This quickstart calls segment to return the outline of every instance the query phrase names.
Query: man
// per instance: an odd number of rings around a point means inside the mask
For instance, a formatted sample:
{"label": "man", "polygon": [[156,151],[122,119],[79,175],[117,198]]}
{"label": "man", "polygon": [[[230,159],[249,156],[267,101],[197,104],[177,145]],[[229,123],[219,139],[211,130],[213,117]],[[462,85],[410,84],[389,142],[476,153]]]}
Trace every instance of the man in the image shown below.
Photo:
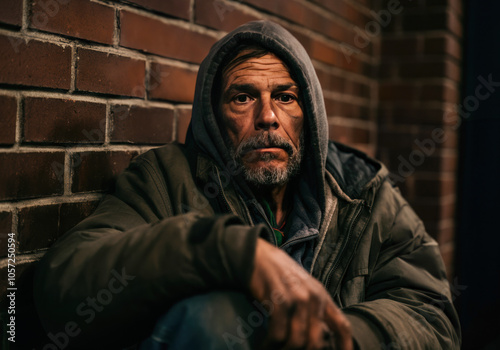
{"label": "man", "polygon": [[426,234],[421,222],[388,180],[385,167],[357,151],[328,141],[326,116],[321,89],[309,57],[299,42],[280,26],[265,20],[243,25],[216,43],[199,69],[191,124],[185,145],[169,145],[140,155],[117,180],[116,191],[104,199],[94,214],[65,235],[40,261],[35,279],[35,297],[40,316],[48,332],[61,332],[72,321],[71,346],[114,348],[142,342],[142,348],[196,349],[303,348],[373,349],[396,348],[434,349],[459,347],[459,328],[437,244]]}

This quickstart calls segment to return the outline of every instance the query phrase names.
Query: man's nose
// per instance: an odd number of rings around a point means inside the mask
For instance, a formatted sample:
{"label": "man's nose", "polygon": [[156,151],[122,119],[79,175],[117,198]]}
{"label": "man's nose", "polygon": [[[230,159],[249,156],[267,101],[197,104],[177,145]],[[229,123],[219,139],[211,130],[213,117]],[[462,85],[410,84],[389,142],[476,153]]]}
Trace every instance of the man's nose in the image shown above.
{"label": "man's nose", "polygon": [[279,122],[275,112],[273,108],[272,101],[271,99],[267,100],[261,100],[258,108],[256,112],[255,125],[255,130],[266,130],[275,129],[279,128]]}

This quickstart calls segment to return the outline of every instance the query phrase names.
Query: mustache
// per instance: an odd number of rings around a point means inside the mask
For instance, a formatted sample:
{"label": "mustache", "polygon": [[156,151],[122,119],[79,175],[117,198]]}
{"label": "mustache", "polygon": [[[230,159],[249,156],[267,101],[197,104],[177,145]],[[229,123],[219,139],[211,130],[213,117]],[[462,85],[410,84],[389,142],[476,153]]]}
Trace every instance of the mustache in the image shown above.
{"label": "mustache", "polygon": [[235,153],[240,156],[242,156],[250,151],[262,148],[281,148],[287,152],[289,156],[293,155],[295,151],[293,145],[289,141],[282,137],[276,134],[272,133],[266,131],[250,138],[242,142],[237,148]]}

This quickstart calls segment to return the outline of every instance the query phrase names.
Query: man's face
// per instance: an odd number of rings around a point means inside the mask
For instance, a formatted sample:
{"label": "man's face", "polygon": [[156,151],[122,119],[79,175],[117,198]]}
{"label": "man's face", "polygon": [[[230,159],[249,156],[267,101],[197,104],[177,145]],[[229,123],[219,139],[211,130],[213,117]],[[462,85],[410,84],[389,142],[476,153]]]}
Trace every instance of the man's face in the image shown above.
{"label": "man's face", "polygon": [[[246,180],[255,185],[272,186],[285,184],[299,170],[302,154],[302,135],[304,119],[302,109],[299,103],[299,88],[296,82],[292,79],[288,70],[281,60],[271,53],[261,57],[248,59],[231,68],[223,74],[222,91],[220,109],[229,140],[228,141],[233,158],[243,166]],[[247,52],[243,51],[240,55]]]}

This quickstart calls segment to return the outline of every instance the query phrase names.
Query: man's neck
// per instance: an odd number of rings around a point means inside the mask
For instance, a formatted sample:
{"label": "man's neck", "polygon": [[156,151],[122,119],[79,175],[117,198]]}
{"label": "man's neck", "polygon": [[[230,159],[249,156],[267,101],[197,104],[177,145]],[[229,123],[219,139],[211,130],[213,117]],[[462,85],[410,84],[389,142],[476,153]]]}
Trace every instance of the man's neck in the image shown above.
{"label": "man's neck", "polygon": [[263,198],[268,202],[271,209],[275,217],[277,225],[280,226],[285,220],[288,213],[289,207],[289,202],[287,199],[287,184],[284,185],[270,188],[263,190],[262,188],[255,190],[258,195]]}

